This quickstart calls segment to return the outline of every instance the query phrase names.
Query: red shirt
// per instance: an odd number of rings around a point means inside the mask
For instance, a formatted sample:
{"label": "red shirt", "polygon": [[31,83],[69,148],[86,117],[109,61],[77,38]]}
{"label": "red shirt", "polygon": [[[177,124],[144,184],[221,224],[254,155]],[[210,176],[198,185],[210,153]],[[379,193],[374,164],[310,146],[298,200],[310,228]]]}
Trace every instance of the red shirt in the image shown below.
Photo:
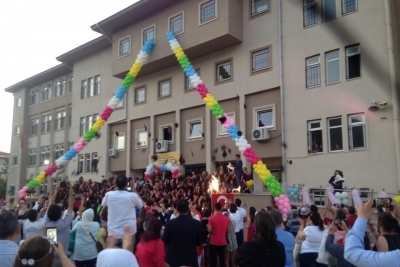
{"label": "red shirt", "polygon": [[137,259],[138,263],[140,267],[154,267],[163,266],[165,262],[164,260],[165,256],[165,251],[164,242],[160,239],[155,240],[145,241],[140,241],[137,246],[137,249],[135,255]]}
{"label": "red shirt", "polygon": [[227,245],[227,240],[226,235],[228,227],[230,222],[227,216],[226,216],[221,213],[216,213],[216,214],[210,217],[209,220],[208,225],[212,227],[212,231],[210,235],[210,243],[211,245],[222,246]]}
{"label": "red shirt", "polygon": [[346,218],[347,224],[348,222],[348,227],[351,228],[352,228],[357,218],[357,215],[353,214],[351,214]]}

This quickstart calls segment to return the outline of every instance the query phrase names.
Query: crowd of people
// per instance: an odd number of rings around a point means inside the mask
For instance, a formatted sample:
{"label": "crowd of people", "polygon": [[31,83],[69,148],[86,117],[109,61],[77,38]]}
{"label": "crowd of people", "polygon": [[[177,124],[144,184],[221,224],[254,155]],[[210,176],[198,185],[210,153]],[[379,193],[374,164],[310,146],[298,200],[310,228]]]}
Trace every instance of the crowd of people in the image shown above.
{"label": "crowd of people", "polygon": [[[233,203],[212,203],[206,191],[210,178],[208,173],[195,174],[183,180],[171,180],[162,175],[150,181],[130,180],[122,175],[108,181],[106,192],[100,201],[76,190],[78,183],[61,182],[47,199],[42,194],[36,203],[20,203],[21,209],[11,206],[0,213],[0,266],[33,266],[122,267],[128,266],[153,267],[207,266],[211,267],[284,266],[292,267],[325,266],[398,266],[400,255],[400,239],[399,235],[400,209],[396,202],[387,203],[384,207],[380,207],[375,222],[373,214],[373,199],[361,205],[357,211],[352,207],[329,205],[320,213],[316,205],[294,207],[288,213],[290,219],[286,220],[280,211],[271,207],[258,210],[245,204],[237,197]],[[87,194],[94,194],[90,190],[96,186],[81,180],[78,185],[83,188],[88,185]]]}

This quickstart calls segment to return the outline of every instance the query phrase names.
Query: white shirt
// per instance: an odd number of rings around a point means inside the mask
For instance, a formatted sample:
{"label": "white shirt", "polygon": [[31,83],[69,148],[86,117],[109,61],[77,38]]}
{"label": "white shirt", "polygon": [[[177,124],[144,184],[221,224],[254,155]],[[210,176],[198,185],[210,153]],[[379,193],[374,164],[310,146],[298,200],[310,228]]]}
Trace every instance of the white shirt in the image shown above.
{"label": "white shirt", "polygon": [[241,230],[238,226],[240,223],[241,221],[243,226],[243,220],[239,212],[239,211],[234,212],[236,213],[230,213],[229,216],[230,220],[234,222],[235,224],[235,233],[239,232]]}
{"label": "white shirt", "polygon": [[238,212],[239,212],[241,219],[240,223],[239,223],[238,227],[240,230],[244,229],[244,225],[243,221],[246,216],[247,218],[247,213],[245,209],[241,207],[238,207],[237,213]]}
{"label": "white shirt", "polygon": [[28,218],[24,223],[23,227],[24,235],[24,240],[26,240],[32,237],[39,236],[44,236],[45,220],[42,218],[41,218],[34,222],[31,222]]}
{"label": "white shirt", "polygon": [[319,227],[317,226],[311,225],[313,226],[308,226],[304,228],[304,233],[305,231],[306,238],[302,243],[300,253],[314,253],[319,252],[319,250],[322,240],[324,233],[324,231],[320,231]]}
{"label": "white shirt", "polygon": [[108,235],[115,235],[116,238],[123,238],[124,234],[124,227],[127,226],[131,227],[133,235],[136,233],[136,207],[140,209],[143,205],[141,198],[135,193],[129,192],[125,190],[115,190],[107,193],[103,199],[102,203],[102,207],[108,206]]}

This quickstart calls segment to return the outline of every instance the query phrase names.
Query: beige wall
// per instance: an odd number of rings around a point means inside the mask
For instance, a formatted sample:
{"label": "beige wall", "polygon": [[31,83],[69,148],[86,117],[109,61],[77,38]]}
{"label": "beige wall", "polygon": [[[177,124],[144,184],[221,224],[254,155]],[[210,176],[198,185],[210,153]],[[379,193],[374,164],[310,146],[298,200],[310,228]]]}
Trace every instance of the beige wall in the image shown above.
{"label": "beige wall", "polygon": [[109,157],[109,171],[112,172],[116,172],[125,171],[126,169],[126,163],[127,151],[129,148],[127,140],[129,139],[127,133],[127,124],[126,122],[118,123],[111,125],[110,126],[109,140],[110,148],[115,148],[116,132],[125,134],[125,149],[118,150],[118,154],[117,157]]}
{"label": "beige wall", "polygon": [[129,161],[131,168],[135,170],[140,169],[145,169],[149,163],[149,155],[153,154],[150,147],[150,143],[154,143],[155,141],[156,135],[152,133],[148,140],[148,147],[144,148],[136,148],[135,142],[137,137],[136,136],[136,131],[145,129],[144,126],[148,127],[150,130],[150,117],[144,118],[131,121],[131,129],[132,137],[128,139],[133,141],[130,143],[131,155]]}

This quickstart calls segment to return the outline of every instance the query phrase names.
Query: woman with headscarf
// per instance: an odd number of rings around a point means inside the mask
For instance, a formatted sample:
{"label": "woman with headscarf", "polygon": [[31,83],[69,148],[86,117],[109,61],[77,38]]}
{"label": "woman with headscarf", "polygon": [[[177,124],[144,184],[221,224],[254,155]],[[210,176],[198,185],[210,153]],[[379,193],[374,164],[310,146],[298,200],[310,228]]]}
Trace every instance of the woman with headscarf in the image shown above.
{"label": "woman with headscarf", "polygon": [[75,244],[74,249],[74,260],[77,267],[95,267],[98,253],[96,245],[95,236],[96,238],[100,228],[99,223],[93,221],[94,215],[93,209],[88,209],[83,212],[82,219],[73,227],[72,231],[76,232]]}

